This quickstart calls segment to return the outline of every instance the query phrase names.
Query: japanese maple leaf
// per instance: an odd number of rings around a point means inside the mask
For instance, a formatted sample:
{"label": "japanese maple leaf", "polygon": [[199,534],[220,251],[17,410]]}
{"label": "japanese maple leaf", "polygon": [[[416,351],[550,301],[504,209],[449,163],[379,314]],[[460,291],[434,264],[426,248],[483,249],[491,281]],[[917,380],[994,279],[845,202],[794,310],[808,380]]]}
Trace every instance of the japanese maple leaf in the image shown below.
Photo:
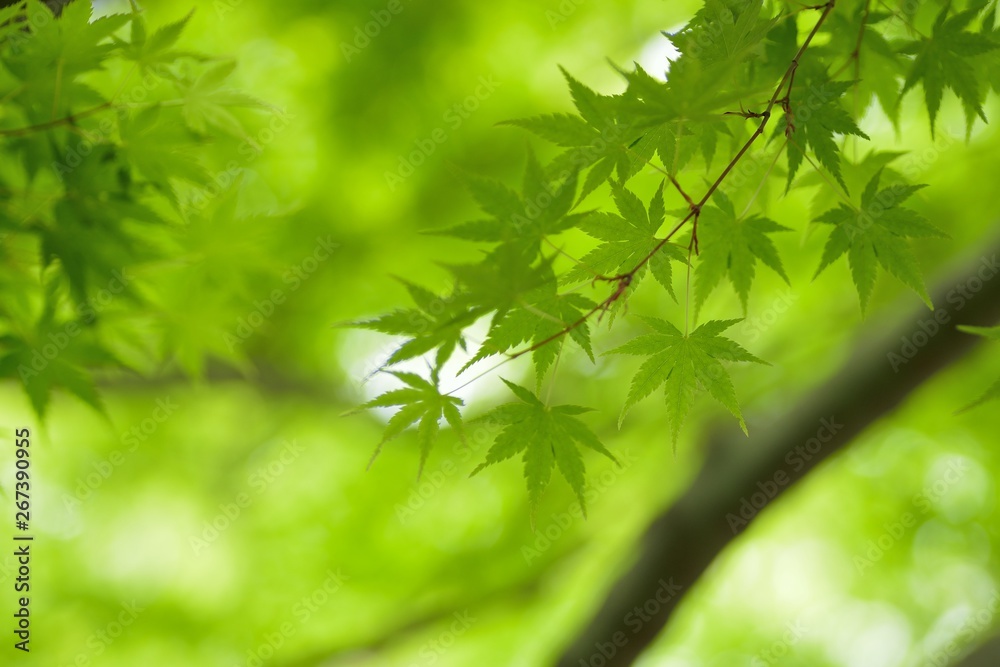
{"label": "japanese maple leaf", "polygon": [[532,352],[537,378],[540,383],[545,372],[556,359],[561,348],[559,343],[551,340],[560,333],[568,330],[568,336],[582,348],[593,361],[593,354],[589,325],[583,317],[596,307],[595,303],[580,294],[573,293],[557,294],[555,281],[544,285],[525,296],[518,305],[502,312],[497,312],[491,323],[488,336],[474,356],[461,369],[460,374],[482,359],[506,352],[512,348],[528,343],[539,344],[549,340],[551,344],[541,345]]}
{"label": "japanese maple leaf", "polygon": [[932,308],[916,259],[906,239],[948,236],[915,212],[899,205],[924,186],[898,184],[879,190],[882,169],[868,183],[862,196],[860,206],[843,204],[822,214],[816,221],[836,225],[827,241],[817,275],[846,252],[863,311],[867,309],[879,265],[911,288]]}
{"label": "japanese maple leaf", "polygon": [[[662,184],[651,199],[648,210],[636,195],[620,184],[613,184],[612,191],[619,214],[605,213],[592,213],[580,222],[579,229],[603,242],[585,255],[577,266],[563,278],[567,282],[591,278],[596,274],[612,277],[630,270],[654,251],[661,241],[655,234],[664,223],[665,214]],[[687,255],[680,247],[667,243],[647,262],[654,277],[676,299],[673,288],[671,260],[687,263]],[[633,283],[642,278],[645,273],[645,267],[635,277]]]}
{"label": "japanese maple leaf", "polygon": [[373,330],[383,333],[410,337],[388,359],[384,366],[389,366],[421,355],[437,348],[436,364],[439,368],[449,358],[457,347],[465,348],[463,329],[487,311],[476,308],[470,308],[462,302],[461,296],[440,297],[418,285],[402,280],[417,308],[398,309],[377,319],[353,322],[348,325]]}
{"label": "japanese maple leaf", "polygon": [[941,105],[944,89],[949,87],[960,98],[965,108],[969,129],[977,115],[986,122],[986,117],[982,108],[983,90],[970,61],[972,57],[988,52],[1000,46],[987,35],[967,32],[963,29],[978,15],[980,10],[975,8],[958,13],[949,19],[950,3],[941,11],[936,20],[930,37],[910,42],[900,52],[915,56],[903,86],[904,94],[915,86],[918,82],[922,83],[933,135],[935,120]]}
{"label": "japanese maple leaf", "polygon": [[537,255],[541,242],[546,236],[559,233],[575,226],[583,214],[571,214],[577,186],[577,174],[572,170],[556,183],[547,178],[533,153],[529,153],[521,194],[515,192],[499,181],[470,175],[465,177],[466,184],[479,205],[490,217],[453,226],[433,233],[479,242],[508,244],[524,250],[526,255]]}
{"label": "japanese maple leaf", "polygon": [[463,431],[461,415],[458,409],[464,403],[461,399],[440,393],[436,373],[432,377],[432,383],[413,373],[389,371],[408,386],[404,388],[389,391],[362,405],[357,410],[380,407],[402,406],[388,422],[382,438],[369,463],[369,468],[386,443],[401,435],[406,428],[419,421],[417,429],[417,437],[420,450],[419,478],[439,431],[439,421],[443,417],[462,438]]}
{"label": "japanese maple leaf", "polygon": [[598,452],[618,463],[616,459],[604,446],[597,437],[577,416],[591,409],[573,405],[546,406],[531,391],[504,379],[505,383],[520,401],[501,405],[480,419],[502,425],[503,429],[496,437],[483,462],[470,475],[475,475],[486,467],[510,458],[517,454],[522,454],[530,504],[533,512],[556,467],[574,491],[585,515],[585,466],[578,447],[582,446]]}
{"label": "japanese maple leaf", "polygon": [[563,70],[570,89],[574,105],[579,115],[561,113],[544,115],[509,121],[503,124],[518,126],[567,150],[555,159],[550,168],[551,173],[591,168],[579,197],[580,201],[609,178],[616,167],[618,179],[624,182],[644,165],[649,155],[642,154],[642,149],[629,147],[642,134],[637,134],[629,121],[620,117],[620,97],[599,95]]}
{"label": "japanese maple leaf", "polygon": [[706,390],[738,419],[742,430],[747,431],[730,378],[721,362],[726,361],[742,361],[765,363],[731,340],[719,335],[740,320],[708,321],[689,334],[684,334],[669,322],[654,318],[642,318],[655,332],[640,336],[613,350],[608,354],[626,354],[650,357],[642,364],[634,377],[619,420],[620,425],[629,408],[664,385],[668,419],[672,438],[675,449],[680,430],[699,388]]}
{"label": "japanese maple leaf", "polygon": [[775,131],[776,136],[787,135],[789,143],[787,150],[788,168],[787,188],[791,186],[795,176],[804,159],[805,150],[811,150],[820,164],[828,170],[846,190],[846,185],[842,176],[840,160],[841,150],[834,139],[835,135],[852,135],[867,139],[871,138],[859,128],[842,104],[841,98],[855,84],[850,81],[830,81],[826,73],[813,67],[800,66],[790,100],[790,113],[783,116]]}
{"label": "japanese maple leaf", "polygon": [[705,207],[702,211],[698,223],[698,237],[701,250],[695,276],[695,302],[696,312],[724,276],[728,276],[739,296],[745,313],[751,284],[755,276],[758,259],[789,283],[775,246],[767,234],[791,230],[767,218],[756,216],[739,219],[729,198],[719,190],[712,196],[718,207]]}

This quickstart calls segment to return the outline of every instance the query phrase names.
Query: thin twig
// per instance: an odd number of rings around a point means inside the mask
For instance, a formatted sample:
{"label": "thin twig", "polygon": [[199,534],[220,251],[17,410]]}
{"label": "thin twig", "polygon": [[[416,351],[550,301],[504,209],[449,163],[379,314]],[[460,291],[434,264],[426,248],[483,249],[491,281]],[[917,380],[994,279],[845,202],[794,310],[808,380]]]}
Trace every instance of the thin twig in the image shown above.
{"label": "thin twig", "polygon": [[742,213],[738,216],[737,220],[742,220],[748,213],[762,190],[777,162],[781,154],[788,145],[788,138],[786,138],[775,154],[774,158],[766,171],[764,176],[746,206]]}
{"label": "thin twig", "polygon": [[862,19],[855,45],[847,60],[831,75],[831,79],[835,78],[845,70],[849,66],[854,62],[856,69],[856,80],[860,78],[857,69],[859,65],[860,55],[861,48],[870,13],[871,0],[867,0],[862,11]]}
{"label": "thin twig", "polygon": [[[830,0],[825,4],[805,7],[822,11],[821,15],[803,42],[770,98],[764,111],[753,117],[759,117],[761,121],[756,129],[711,185],[699,201],[690,203],[690,212],[629,271],[613,276],[602,276],[596,279],[616,283],[616,288],[609,296],[558,332],[519,351],[508,354],[507,358],[449,393],[453,393],[504,364],[534,351],[562,337],[585,323],[595,314],[606,312],[627,290],[636,274],[690,221],[694,220],[692,227],[692,239],[688,248],[697,252],[697,219],[702,208],[763,133],[771,117],[773,108],[780,103],[784,105],[789,103],[791,85],[794,80],[794,74],[802,57],[835,7],[836,0]],[[782,96],[787,83],[789,92]]]}
{"label": "thin twig", "polygon": [[695,204],[691,198],[684,190],[677,180],[673,175],[669,175],[669,180],[689,205],[689,206],[694,208]]}
{"label": "thin twig", "polygon": [[109,101],[95,107],[80,112],[56,119],[33,125],[19,128],[9,129],[0,129],[0,136],[11,137],[20,137],[46,130],[63,125],[71,124],[77,120],[90,116],[111,108],[113,104]]}

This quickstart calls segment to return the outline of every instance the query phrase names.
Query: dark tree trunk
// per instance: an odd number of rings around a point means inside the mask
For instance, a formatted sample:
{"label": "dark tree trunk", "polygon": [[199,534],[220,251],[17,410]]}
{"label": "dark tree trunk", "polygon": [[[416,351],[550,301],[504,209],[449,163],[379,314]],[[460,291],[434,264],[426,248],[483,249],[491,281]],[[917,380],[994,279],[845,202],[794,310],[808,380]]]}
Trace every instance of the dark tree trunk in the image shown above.
{"label": "dark tree trunk", "polygon": [[[900,339],[920,330],[918,323],[932,316],[924,307],[898,322],[890,333],[868,330],[850,359],[835,377],[797,404],[791,404],[784,419],[765,432],[755,432],[749,442],[741,433],[712,439],[703,468],[689,489],[648,527],[633,567],[613,585],[600,609],[558,661],[559,667],[580,667],[599,655],[598,644],[616,655],[600,663],[614,667],[630,665],[660,633],[679,603],[723,549],[737,537],[726,516],[739,514],[740,501],[759,491],[757,483],[772,480],[776,472],[785,470],[790,482],[777,487],[778,496],[831,455],[846,446],[877,419],[891,412],[915,389],[934,374],[958,360],[978,343],[977,338],[956,330],[956,324],[993,325],[1000,321],[1000,276],[984,281],[982,290],[973,296],[960,312],[949,312],[950,319],[913,358],[893,372],[887,355],[899,352]],[[933,294],[940,311],[949,308],[946,296],[979,272],[984,261],[996,261],[1000,240],[992,244],[983,244],[973,259],[940,283]],[[818,435],[824,420],[840,425],[815,456],[800,469],[794,472],[784,457]],[[659,611],[638,627],[633,610],[648,603],[663,586],[663,582],[679,586],[681,591],[659,606]],[[963,399],[955,397],[956,408]],[[668,596],[660,592],[660,602]]]}

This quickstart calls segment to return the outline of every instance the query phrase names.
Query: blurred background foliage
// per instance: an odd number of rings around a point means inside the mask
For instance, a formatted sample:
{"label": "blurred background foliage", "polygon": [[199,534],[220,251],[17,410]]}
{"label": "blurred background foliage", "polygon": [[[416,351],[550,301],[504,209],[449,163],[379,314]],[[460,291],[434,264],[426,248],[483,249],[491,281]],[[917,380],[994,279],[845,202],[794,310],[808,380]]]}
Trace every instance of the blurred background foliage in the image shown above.
{"label": "blurred background foliage", "polygon": [[[386,387],[372,372],[391,351],[393,340],[335,325],[388,311],[406,299],[397,275],[443,291],[448,274],[435,263],[475,257],[469,246],[423,233],[478,215],[458,175],[466,169],[517,184],[530,140],[502,120],[570,108],[559,65],[602,93],[624,87],[608,61],[662,71],[670,48],[658,31],[678,28],[700,5],[695,1],[598,3],[591,0],[403,3],[366,43],[357,33],[388,8],[385,2],[199,2],[178,46],[235,60],[234,85],[275,107],[239,116],[260,150],[246,150],[245,137],[220,135],[201,147],[207,179],[187,192],[222,190],[180,241],[151,234],[149,243],[170,246],[172,257],[136,268],[146,305],[112,304],[123,320],[104,342],[142,375],[115,370],[95,374],[107,416],[58,391],[41,422],[15,381],[2,385],[3,428],[32,427],[34,490],[33,642],[30,657],[3,647],[4,665],[548,665],[600,604],[608,586],[629,564],[642,528],[688,485],[702,458],[701,435],[721,413],[704,403],[672,454],[658,401],[643,402],[620,432],[614,421],[629,378],[607,359],[564,358],[555,391],[561,401],[604,408],[588,421],[624,465],[589,457],[589,519],[575,517],[570,488],[558,482],[547,491],[532,532],[519,467],[502,465],[468,480],[490,441],[485,427],[470,431],[468,450],[446,431],[418,483],[412,433],[390,444],[369,472],[364,471],[386,415],[340,416]],[[952,415],[1000,374],[1000,349],[986,347],[937,377],[760,516],[693,589],[643,665],[671,667],[771,664],[888,667],[928,664],[953,639],[963,648],[998,624],[987,611],[998,590],[996,498],[998,412],[993,408]],[[862,320],[845,263],[811,280],[824,241],[801,223],[828,204],[819,181],[782,197],[777,184],[766,200],[769,215],[808,231],[776,236],[793,287],[766,273],[760,276],[746,321],[733,330],[735,339],[774,366],[732,369],[750,429],[780,417],[806,388],[823,384],[853,346],[915,303],[898,282],[880,279],[868,318]],[[915,245],[928,277],[956,257],[971,257],[998,219],[991,194],[1000,170],[1000,140],[993,126],[978,125],[967,145],[961,105],[947,97],[936,140],[914,94],[904,100],[898,131],[874,108],[863,126],[882,150],[910,151],[895,164],[929,187],[914,205],[953,238]],[[677,314],[680,307],[652,288],[640,288],[628,305],[633,312]],[[472,416],[505,395],[491,377],[463,392]],[[866,567],[856,562],[908,511],[917,521]],[[14,560],[6,548],[0,558],[0,618],[11,619]],[[151,27],[183,19],[187,5],[151,0],[142,3]],[[717,290],[704,308],[705,317],[731,317],[740,307],[731,290]],[[598,338],[607,350],[636,327],[627,321]],[[276,291],[283,297],[256,327],[249,320]],[[128,11],[127,2],[97,2],[98,13]],[[531,378],[526,364],[505,369],[509,379]],[[657,178],[643,173],[634,184],[651,194]],[[950,464],[962,471],[957,482],[941,485]],[[5,263],[35,248],[4,248]],[[570,252],[588,247],[583,236],[565,240]],[[110,87],[123,73],[112,68],[98,84]],[[3,447],[0,465],[12,471],[12,447]],[[232,159],[239,177],[221,184]]]}

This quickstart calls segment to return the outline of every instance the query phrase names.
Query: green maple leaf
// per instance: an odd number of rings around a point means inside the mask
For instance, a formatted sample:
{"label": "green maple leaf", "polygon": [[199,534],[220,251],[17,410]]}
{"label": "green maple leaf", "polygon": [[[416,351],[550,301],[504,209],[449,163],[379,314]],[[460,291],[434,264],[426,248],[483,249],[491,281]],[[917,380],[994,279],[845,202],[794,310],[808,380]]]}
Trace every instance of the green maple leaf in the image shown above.
{"label": "green maple leaf", "polygon": [[20,3],[0,8],[0,40],[4,41],[8,40],[11,36],[17,36],[23,29],[23,23],[27,6]]}
{"label": "green maple leaf", "polygon": [[582,215],[569,213],[573,207],[577,183],[577,172],[571,172],[557,184],[548,180],[533,153],[529,153],[521,196],[499,181],[473,176],[464,177],[468,187],[477,203],[491,218],[464,223],[431,233],[478,242],[501,243],[523,247],[527,255],[538,255],[543,238],[574,227]]}
{"label": "green maple leaf", "polygon": [[[647,209],[636,195],[621,185],[613,182],[612,189],[619,215],[608,213],[592,213],[581,220],[579,228],[602,243],[581,258],[580,263],[567,273],[563,282],[569,282],[593,278],[595,274],[611,277],[629,271],[654,250],[661,240],[654,235],[663,224],[666,217],[662,183],[651,200]],[[673,287],[671,260],[687,264],[687,254],[676,245],[668,243],[654,254],[648,265],[656,280],[676,299]],[[633,284],[637,283],[646,273],[645,267],[634,277]]]}
{"label": "green maple leaf", "polygon": [[[629,148],[635,156],[648,160],[654,151],[658,153],[666,171],[676,175],[699,151],[704,158],[706,168],[710,167],[721,134],[731,134],[720,111],[739,105],[741,99],[758,95],[763,91],[736,73],[737,66],[732,61],[707,66],[686,56],[671,63],[670,76],[666,83],[650,76],[638,63],[633,71],[619,70],[630,85],[621,102],[622,112],[634,121],[636,130],[643,133]],[[721,86],[719,82],[733,80],[734,76],[742,84],[736,88]],[[700,90],[700,95],[690,95],[691,90]]]}
{"label": "green maple leaf", "polygon": [[[596,303],[576,293],[558,294],[554,281],[525,296],[522,304],[494,316],[488,335],[474,357],[462,367],[460,374],[482,359],[506,352],[512,348],[528,343],[536,344],[550,339],[574,324],[582,322],[571,329],[567,334],[594,360],[589,324],[582,320],[584,315],[595,307]],[[532,352],[538,383],[558,356],[560,348],[559,342],[542,345]]]}
{"label": "green maple leaf", "polygon": [[194,151],[195,145],[182,125],[161,118],[162,107],[152,106],[132,116],[123,115],[119,127],[122,157],[147,179],[176,204],[176,196],[170,182],[175,179],[182,179],[200,185],[208,180],[209,176],[196,157]]}
{"label": "green maple leaf", "polygon": [[[787,151],[788,175],[786,188],[790,188],[796,174],[804,159],[804,151],[811,150],[820,164],[826,168],[846,190],[847,187],[841,173],[840,150],[833,135],[852,135],[867,139],[871,138],[859,128],[854,120],[843,107],[841,98],[855,83],[850,81],[830,81],[824,71],[819,71],[812,61],[807,61],[810,65],[800,65],[791,96],[792,118],[784,115],[776,128],[774,136],[789,136],[789,143]],[[790,120],[793,131],[788,135]]]}
{"label": "green maple leaf", "polygon": [[235,61],[221,63],[207,69],[193,80],[178,80],[176,83],[183,99],[182,114],[189,128],[200,135],[209,135],[209,128],[216,128],[240,139],[246,139],[246,133],[240,120],[233,114],[232,109],[243,108],[275,111],[274,107],[245,93],[229,88],[225,84],[236,68]]}
{"label": "green maple leaf", "polygon": [[467,308],[475,310],[479,315],[495,311],[501,315],[530,299],[530,295],[547,285],[556,285],[552,267],[553,257],[542,257],[538,262],[534,261],[534,249],[528,250],[520,243],[506,243],[500,245],[487,254],[481,262],[473,264],[449,264],[443,265],[452,273],[456,284],[462,291],[462,304]]}
{"label": "green maple leaf", "polygon": [[527,484],[532,515],[543,492],[550,482],[553,468],[557,467],[576,495],[585,515],[585,466],[578,447],[582,446],[597,451],[617,463],[615,458],[588,427],[575,416],[591,410],[574,405],[546,406],[531,391],[504,379],[505,383],[520,401],[502,405],[480,418],[503,426],[486,455],[486,459],[470,475],[475,475],[485,468],[523,452],[524,474]]}
{"label": "green maple leaf", "polygon": [[[1000,378],[995,383],[984,392],[979,398],[960,409],[958,412],[964,412],[972,409],[992,400],[1000,400]],[[985,337],[995,341],[1000,341],[1000,326],[992,327],[958,326],[958,328],[963,331],[968,333]]]}
{"label": "green maple leaf", "polygon": [[758,259],[777,273],[788,283],[788,279],[775,246],[767,234],[792,230],[760,215],[738,220],[732,201],[719,189],[712,196],[718,207],[709,206],[702,209],[698,222],[698,235],[700,250],[699,260],[695,273],[695,304],[697,312],[711,292],[724,276],[728,276],[740,298],[744,313],[746,313],[749,293],[755,274]]}
{"label": "green maple leaf", "polygon": [[879,265],[915,291],[933,309],[915,256],[906,239],[934,237],[944,238],[948,236],[913,210],[901,207],[902,203],[925,186],[897,184],[880,190],[878,185],[883,171],[879,170],[868,183],[862,196],[860,206],[843,204],[820,215],[816,220],[835,226],[826,244],[817,275],[846,252],[863,311],[867,309]]}
{"label": "green maple leaf", "polygon": [[649,157],[629,148],[640,135],[635,132],[630,121],[619,118],[621,97],[600,95],[571,76],[566,70],[562,70],[569,86],[573,101],[579,116],[568,114],[551,114],[507,121],[503,124],[517,126],[568,150],[555,159],[549,169],[553,174],[570,173],[591,168],[578,199],[583,199],[609,178],[616,168],[619,181],[624,182],[638,171]]}
{"label": "green maple leaf", "polygon": [[194,13],[193,8],[181,19],[158,28],[152,35],[148,34],[145,20],[141,13],[133,12],[131,22],[131,41],[127,43],[116,39],[123,51],[123,55],[128,59],[137,62],[143,69],[172,62],[181,54],[172,50]]}
{"label": "green maple leaf", "polygon": [[680,32],[669,35],[676,47],[686,55],[696,55],[698,60],[710,64],[729,60],[739,62],[762,51],[764,38],[780,19],[762,18],[763,0],[707,0],[691,22]]}
{"label": "green maple leaf", "polygon": [[726,361],[741,361],[765,363],[731,340],[719,335],[740,320],[708,321],[686,336],[670,323],[657,318],[642,318],[655,332],[640,336],[613,350],[608,354],[627,354],[650,357],[641,366],[633,380],[619,419],[619,426],[630,407],[649,395],[661,386],[665,387],[667,416],[675,449],[684,419],[690,410],[699,386],[730,411],[739,421],[741,427],[746,433],[746,428],[730,378],[721,362]]}
{"label": "green maple leaf", "polygon": [[[830,44],[823,47],[817,47],[817,51],[821,49],[830,62],[838,62],[858,48],[858,54],[843,64],[843,70],[855,73],[855,89],[851,103],[856,115],[862,114],[874,96],[888,117],[896,124],[899,118],[900,81],[905,75],[906,63],[902,62],[893,46],[883,34],[880,24],[892,18],[892,14],[887,12],[865,11],[865,4],[860,2],[852,16],[835,12],[828,18]],[[858,43],[858,34],[862,37]]]}
{"label": "green maple leaf", "polygon": [[376,319],[352,322],[349,326],[373,330],[388,334],[409,337],[390,357],[384,365],[389,366],[421,355],[437,348],[436,366],[440,368],[450,357],[457,347],[466,348],[462,330],[486,312],[480,309],[467,307],[460,295],[454,294],[450,297],[441,297],[415,284],[402,280],[417,308],[399,309]]}
{"label": "green maple leaf", "polygon": [[901,52],[915,56],[906,78],[902,92],[906,93],[919,82],[923,85],[925,99],[930,118],[932,135],[945,88],[950,88],[960,99],[966,112],[967,124],[970,131],[976,115],[987,121],[981,105],[985,92],[981,87],[974,68],[970,62],[971,58],[995,49],[1000,45],[987,35],[967,32],[965,28],[979,14],[979,9],[973,8],[948,18],[950,3],[938,15],[930,38],[915,40],[904,46]]}
{"label": "green maple leaf", "polygon": [[29,61],[33,70],[54,71],[58,68],[67,79],[85,71],[98,69],[106,58],[118,47],[107,39],[132,19],[128,14],[116,14],[92,19],[92,3],[76,1],[65,6],[58,20],[54,18],[49,8],[43,3],[36,0],[30,0],[27,5],[27,14],[33,33],[16,55],[19,62]]}
{"label": "green maple leaf", "polygon": [[19,26],[17,43],[4,53],[4,69],[23,83],[17,98],[19,104],[33,122],[44,122],[56,117],[66,116],[85,107],[95,107],[107,101],[92,88],[78,79],[81,74],[102,69],[104,62],[119,48],[108,38],[130,20],[129,15],[117,14],[91,20],[91,3],[78,0],[65,6],[60,18],[56,19],[47,5],[39,0],[29,0],[24,7],[25,22],[13,21],[13,25]]}
{"label": "green maple leaf", "polygon": [[353,412],[369,408],[402,406],[388,422],[381,440],[371,458],[370,467],[386,443],[399,436],[410,426],[418,421],[417,436],[420,453],[418,480],[422,473],[423,469],[440,429],[439,423],[442,418],[464,439],[461,415],[458,406],[464,405],[461,399],[440,393],[438,377],[435,371],[430,382],[413,373],[388,371],[404,383],[407,387],[389,391],[366,403]]}
{"label": "green maple leaf", "polygon": [[[38,417],[45,417],[54,389],[62,388],[79,398],[106,417],[106,412],[90,373],[86,369],[90,367],[122,367],[122,362],[95,342],[85,320],[70,321],[59,319],[56,313],[60,280],[54,280],[46,285],[45,301],[41,314],[25,336],[10,333],[0,336],[0,377],[18,378]],[[45,350],[56,342],[60,345],[57,354],[52,356]]]}

